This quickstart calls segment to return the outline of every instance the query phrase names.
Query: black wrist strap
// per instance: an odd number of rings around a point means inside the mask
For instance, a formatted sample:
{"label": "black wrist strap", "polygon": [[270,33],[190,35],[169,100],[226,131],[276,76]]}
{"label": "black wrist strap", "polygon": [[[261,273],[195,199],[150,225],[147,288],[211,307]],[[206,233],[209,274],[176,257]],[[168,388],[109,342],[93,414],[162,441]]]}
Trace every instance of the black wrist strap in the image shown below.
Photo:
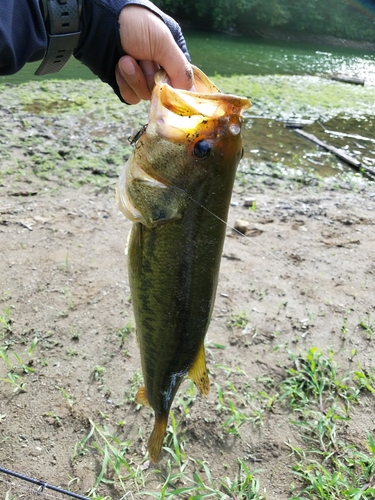
{"label": "black wrist strap", "polygon": [[40,2],[46,26],[48,38],[48,47],[42,62],[36,71],[34,75],[43,75],[57,72],[61,70],[68,60],[77,46],[79,41],[80,34],[79,27],[79,20],[82,4],[82,0],[40,0]]}

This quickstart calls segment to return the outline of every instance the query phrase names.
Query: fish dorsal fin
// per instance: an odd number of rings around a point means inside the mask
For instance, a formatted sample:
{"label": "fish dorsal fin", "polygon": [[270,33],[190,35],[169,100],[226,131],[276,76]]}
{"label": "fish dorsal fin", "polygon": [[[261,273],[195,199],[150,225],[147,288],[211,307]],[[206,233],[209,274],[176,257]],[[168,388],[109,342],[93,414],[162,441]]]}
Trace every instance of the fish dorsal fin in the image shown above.
{"label": "fish dorsal fin", "polygon": [[135,402],[138,404],[145,406],[150,407],[150,404],[147,398],[145,385],[144,387],[143,385],[137,392],[136,396],[135,397]]}
{"label": "fish dorsal fin", "polygon": [[159,457],[165,435],[168,419],[168,412],[166,413],[155,413],[155,421],[153,430],[148,442],[148,451],[151,459],[153,463],[157,462]]}
{"label": "fish dorsal fin", "polygon": [[203,341],[198,351],[197,355],[188,373],[188,377],[192,380],[202,396],[207,396],[210,390],[209,381],[206,364],[206,360],[204,346]]}

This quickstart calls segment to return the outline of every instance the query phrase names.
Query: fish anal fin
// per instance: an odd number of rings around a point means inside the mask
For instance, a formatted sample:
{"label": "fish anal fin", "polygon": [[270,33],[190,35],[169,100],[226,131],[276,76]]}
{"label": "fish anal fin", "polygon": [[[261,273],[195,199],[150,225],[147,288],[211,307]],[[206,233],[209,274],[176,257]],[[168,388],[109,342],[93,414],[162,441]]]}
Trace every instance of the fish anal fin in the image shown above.
{"label": "fish anal fin", "polygon": [[190,369],[188,373],[188,377],[192,380],[202,396],[208,396],[210,389],[208,374],[206,364],[206,360],[204,346],[203,341],[198,352],[193,364]]}
{"label": "fish anal fin", "polygon": [[148,451],[151,459],[153,463],[157,463],[161,450],[166,431],[167,424],[168,420],[168,413],[156,413],[154,427],[148,442]]}
{"label": "fish anal fin", "polygon": [[137,392],[136,396],[135,397],[135,402],[138,404],[145,406],[150,407],[150,404],[147,398],[145,386],[142,386]]}

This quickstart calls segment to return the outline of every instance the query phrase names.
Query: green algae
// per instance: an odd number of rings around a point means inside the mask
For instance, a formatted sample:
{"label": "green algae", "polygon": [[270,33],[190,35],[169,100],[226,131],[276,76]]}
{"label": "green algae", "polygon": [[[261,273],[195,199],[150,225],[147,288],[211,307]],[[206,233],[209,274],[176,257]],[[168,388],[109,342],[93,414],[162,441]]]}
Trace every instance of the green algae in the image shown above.
{"label": "green algae", "polygon": [[[46,182],[59,180],[62,184],[76,186],[88,183],[101,186],[112,185],[132,151],[128,138],[132,136],[147,122],[149,103],[144,102],[132,107],[122,104],[110,88],[97,80],[84,81],[76,80],[50,80],[16,85],[0,84],[0,117],[2,125],[0,131],[0,179],[22,177],[26,179],[36,176]],[[223,77],[216,74],[212,79],[225,92],[250,97],[253,106],[246,112],[247,120],[244,131],[245,157],[254,165],[264,162],[283,164],[288,167],[308,169],[314,161],[327,164],[329,175],[335,175],[337,161],[330,158],[315,156],[317,148],[279,126],[275,118],[284,119],[293,116],[318,120],[322,123],[336,118],[335,126],[351,133],[350,129],[344,127],[343,122],[351,123],[349,118],[354,118],[357,124],[375,116],[375,87],[367,86],[363,87],[353,86],[318,77],[300,76],[241,76]],[[270,120],[261,122],[258,117],[264,117]],[[319,176],[319,168],[314,170]]]}
{"label": "green algae", "polygon": [[235,77],[224,77],[216,74],[213,79],[223,92],[243,95],[251,99],[252,105],[248,113],[262,115],[270,117],[286,117],[295,116],[316,119],[320,118],[326,120],[343,113],[349,116],[357,116],[371,114],[375,114],[375,86],[368,85],[362,86],[351,85],[316,76],[289,76],[283,75],[261,76],[244,75]]}

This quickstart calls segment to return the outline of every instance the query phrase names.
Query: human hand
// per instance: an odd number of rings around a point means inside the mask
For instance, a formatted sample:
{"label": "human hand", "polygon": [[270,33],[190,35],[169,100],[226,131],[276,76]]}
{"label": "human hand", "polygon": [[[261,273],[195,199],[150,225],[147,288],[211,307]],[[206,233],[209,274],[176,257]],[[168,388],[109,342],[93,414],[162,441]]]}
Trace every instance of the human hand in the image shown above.
{"label": "human hand", "polygon": [[181,50],[178,46],[166,24],[155,14],[146,8],[136,5],[130,5],[123,8],[119,17],[120,33],[122,48],[127,55],[123,56],[119,61],[116,67],[116,80],[123,99],[129,104],[136,104],[143,99],[148,101],[151,97],[151,92],[154,85],[154,74],[162,67],[169,76],[171,85],[176,88],[195,91],[192,68],[190,64]]}

